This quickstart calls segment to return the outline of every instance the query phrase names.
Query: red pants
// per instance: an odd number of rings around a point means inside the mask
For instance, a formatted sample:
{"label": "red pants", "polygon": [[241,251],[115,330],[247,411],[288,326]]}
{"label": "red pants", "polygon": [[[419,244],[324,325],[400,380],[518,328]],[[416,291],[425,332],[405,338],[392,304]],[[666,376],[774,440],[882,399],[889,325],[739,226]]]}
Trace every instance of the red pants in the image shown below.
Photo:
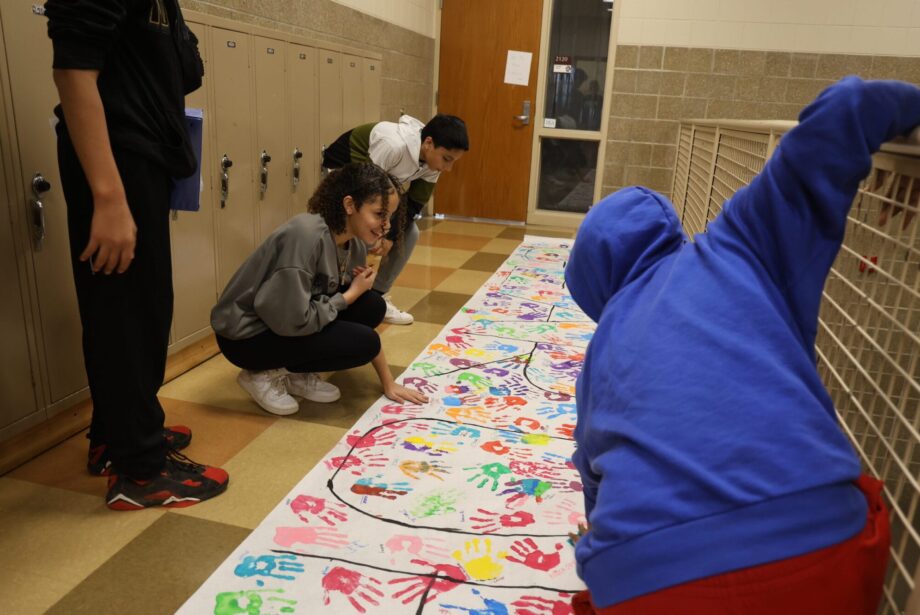
{"label": "red pants", "polygon": [[887,564],[890,535],[888,512],[881,495],[882,482],[864,475],[855,483],[865,495],[869,506],[866,526],[860,534],[842,543],[800,556],[735,571],[686,583],[634,598],[606,608],[596,608],[591,601],[590,593],[586,590],[574,596],[572,603],[576,615],[784,615],[826,613],[837,615],[875,615],[880,598]]}

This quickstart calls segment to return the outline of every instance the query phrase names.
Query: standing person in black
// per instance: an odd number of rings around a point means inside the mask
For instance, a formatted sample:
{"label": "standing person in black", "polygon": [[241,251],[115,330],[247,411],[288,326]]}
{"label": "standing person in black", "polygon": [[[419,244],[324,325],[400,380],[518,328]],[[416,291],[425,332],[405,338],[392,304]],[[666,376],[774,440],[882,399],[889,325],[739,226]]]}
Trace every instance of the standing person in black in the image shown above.
{"label": "standing person in black", "polygon": [[196,464],[175,451],[189,444],[192,432],[184,426],[164,428],[164,413],[156,395],[163,380],[173,304],[168,217],[172,179],[190,176],[197,165],[184,123],[184,95],[200,86],[203,69],[195,38],[184,23],[177,0],[48,0],[44,7],[54,51],[53,70],[61,104],[56,108],[59,164],[67,210],[72,263],[82,326],[84,359],[93,403],[88,470],[109,477],[106,505],[115,510],[134,510],[153,506],[186,507],[224,492],[230,479],[223,469]]}

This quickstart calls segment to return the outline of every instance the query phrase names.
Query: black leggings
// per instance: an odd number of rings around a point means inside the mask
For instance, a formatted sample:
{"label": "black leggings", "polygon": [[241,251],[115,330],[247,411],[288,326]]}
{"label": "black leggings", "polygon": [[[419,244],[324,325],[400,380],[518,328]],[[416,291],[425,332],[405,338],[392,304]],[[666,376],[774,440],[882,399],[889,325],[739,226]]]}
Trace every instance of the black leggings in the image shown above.
{"label": "black leggings", "polygon": [[217,342],[226,359],[238,367],[254,371],[284,368],[291,372],[316,372],[344,370],[366,364],[379,354],[381,348],[380,339],[374,328],[381,323],[386,311],[386,305],[380,293],[370,290],[363,294],[347,309],[339,313],[336,319],[314,334],[296,337],[280,336],[269,329],[250,338],[233,340],[217,335]]}

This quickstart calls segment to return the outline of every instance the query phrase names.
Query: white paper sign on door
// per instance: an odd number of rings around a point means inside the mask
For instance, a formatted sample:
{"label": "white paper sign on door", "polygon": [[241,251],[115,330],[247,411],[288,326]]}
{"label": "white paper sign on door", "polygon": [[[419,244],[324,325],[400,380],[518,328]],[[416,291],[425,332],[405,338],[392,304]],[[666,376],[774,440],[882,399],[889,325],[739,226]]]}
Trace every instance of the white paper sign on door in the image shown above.
{"label": "white paper sign on door", "polygon": [[532,58],[532,53],[528,52],[509,50],[507,57],[504,82],[508,84],[528,86],[529,81],[529,76]]}

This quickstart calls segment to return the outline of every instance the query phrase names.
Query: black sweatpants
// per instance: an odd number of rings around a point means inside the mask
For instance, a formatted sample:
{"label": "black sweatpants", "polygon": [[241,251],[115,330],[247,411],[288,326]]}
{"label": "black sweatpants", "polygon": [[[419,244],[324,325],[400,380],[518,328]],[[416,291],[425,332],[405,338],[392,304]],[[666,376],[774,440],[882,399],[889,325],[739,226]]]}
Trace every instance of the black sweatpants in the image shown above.
{"label": "black sweatpants", "polygon": [[58,160],[67,208],[72,265],[83,332],[83,353],[93,405],[90,439],[94,444],[105,443],[115,471],[136,478],[149,478],[164,467],[167,449],[163,435],[164,413],[156,395],[163,381],[173,306],[169,225],[168,220],[171,180],[166,171],[135,153],[116,149],[115,160],[125,188],[128,204],[137,228],[136,256],[125,274],[92,273],[89,263],[77,260],[89,241],[93,209],[91,191],[72,145],[65,133],[58,141]]}
{"label": "black sweatpants", "polygon": [[363,294],[347,309],[339,313],[336,319],[317,332],[310,335],[295,337],[278,335],[269,329],[250,338],[233,340],[217,335],[218,344],[226,359],[238,367],[254,371],[283,368],[291,372],[318,372],[343,370],[366,364],[379,354],[381,346],[379,337],[374,328],[381,323],[386,311],[385,301],[379,293],[369,290]]}

